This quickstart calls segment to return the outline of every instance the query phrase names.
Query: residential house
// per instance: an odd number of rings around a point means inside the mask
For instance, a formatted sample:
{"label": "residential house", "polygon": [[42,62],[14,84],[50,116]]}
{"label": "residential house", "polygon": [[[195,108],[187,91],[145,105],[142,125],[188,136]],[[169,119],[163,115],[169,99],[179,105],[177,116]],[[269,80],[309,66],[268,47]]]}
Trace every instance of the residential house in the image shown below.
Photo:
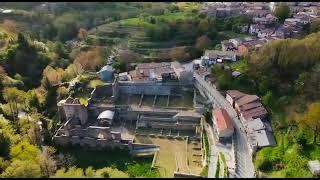
{"label": "residential house", "polygon": [[161,81],[165,79],[171,79],[176,75],[172,67],[171,69],[171,63],[139,63],[141,64],[137,64],[136,69],[132,71],[128,72],[130,76],[133,81]]}
{"label": "residential house", "polygon": [[257,35],[261,30],[266,29],[266,26],[261,24],[251,24],[249,29],[249,33],[252,35]]}
{"label": "residential house", "polygon": [[191,82],[193,78],[193,74],[192,71],[189,71],[178,62],[176,61],[175,61],[171,63],[171,69],[172,67],[178,79],[182,82]]}
{"label": "residential house", "polygon": [[260,30],[257,35],[257,37],[262,38],[270,37],[273,33],[274,35],[275,29],[273,28],[269,28],[261,30]]}
{"label": "residential house", "polygon": [[265,147],[271,146],[275,146],[276,144],[275,139],[272,133],[272,131],[267,130],[260,119],[255,119],[250,121],[246,124],[247,129],[247,133],[248,141],[249,148],[253,154],[259,149]]}
{"label": "residential house", "polygon": [[226,100],[231,104],[234,109],[235,107],[235,101],[242,97],[246,95],[246,94],[243,93],[237,90],[228,90],[226,93]]}
{"label": "residential house", "polygon": [[256,50],[263,46],[262,45],[266,43],[267,42],[261,39],[256,39],[258,40],[254,40],[245,42],[238,47],[238,52],[240,56],[244,56],[248,54],[250,52],[254,50]]}
{"label": "residential house", "polygon": [[247,10],[246,10],[244,14],[250,17],[266,17],[266,15],[270,13],[270,10],[260,9],[262,10],[254,9],[249,9]]}
{"label": "residential house", "polygon": [[298,26],[302,25],[302,21],[300,19],[296,18],[288,18],[286,19],[285,20],[284,25],[298,25]]}
{"label": "residential house", "polygon": [[246,93],[246,95],[240,98],[235,101],[235,108],[238,113],[242,112],[241,111],[240,107],[247,104],[257,102],[261,101],[260,100],[260,98],[258,96],[254,95],[247,95]]}
{"label": "residential house", "polygon": [[233,43],[227,40],[221,42],[222,50],[223,51],[233,51],[237,50],[237,49],[236,45],[235,47]]}
{"label": "residential house", "polygon": [[215,128],[216,133],[215,133],[218,139],[223,138],[231,137],[234,131],[233,125],[231,121],[231,119],[226,110],[222,108],[218,108],[218,109],[213,110],[212,115],[213,119],[213,123]]}
{"label": "residential house", "polygon": [[[230,61],[234,61],[238,60],[238,53],[235,51],[226,51],[210,50],[206,50],[204,55],[203,58],[205,60],[217,62]],[[208,64],[210,63],[206,63],[204,64]]]}
{"label": "residential house", "polygon": [[266,110],[260,102],[255,102],[251,103],[245,104],[240,107],[240,120],[244,123],[251,119],[254,119],[259,118],[263,120],[267,117],[268,112]]}
{"label": "residential house", "polygon": [[285,26],[280,26],[280,28],[279,26],[271,36],[272,37],[276,37],[282,39],[288,38],[290,36],[290,32],[289,29],[284,27]]}

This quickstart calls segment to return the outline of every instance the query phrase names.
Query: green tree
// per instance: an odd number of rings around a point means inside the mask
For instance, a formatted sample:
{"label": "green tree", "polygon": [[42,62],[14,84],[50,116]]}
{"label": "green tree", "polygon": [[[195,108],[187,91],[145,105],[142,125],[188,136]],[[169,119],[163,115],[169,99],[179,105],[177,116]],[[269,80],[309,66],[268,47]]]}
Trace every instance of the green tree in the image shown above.
{"label": "green tree", "polygon": [[196,48],[200,50],[203,50],[209,47],[210,43],[210,39],[205,35],[204,35],[200,37],[199,37],[196,42]]}
{"label": "green tree", "polygon": [[19,160],[13,160],[13,161],[6,169],[1,175],[0,177],[5,178],[37,178],[42,177],[41,170],[40,166],[36,163],[30,160],[23,160],[25,161]]}
{"label": "green tree", "polygon": [[37,162],[38,158],[37,160],[38,155],[40,152],[40,150],[35,146],[26,141],[21,141],[16,145],[11,148],[10,153],[10,157],[14,160],[28,161],[32,161]]}
{"label": "green tree", "polygon": [[263,104],[269,107],[272,107],[273,103],[273,96],[271,91],[268,91],[262,98],[262,100]]}
{"label": "green tree", "polygon": [[313,33],[320,31],[320,18],[317,18],[311,22],[310,27],[310,31],[308,32]]}
{"label": "green tree", "polygon": [[0,152],[0,156],[5,157],[7,157],[8,156],[10,151],[10,147],[18,141],[19,137],[15,132],[15,131],[10,122],[7,120],[1,115],[0,116]]}
{"label": "green tree", "polygon": [[55,174],[56,175],[54,175],[50,177],[57,178],[84,178],[86,177],[82,169],[80,168],[72,167],[67,170],[64,168],[59,169]]}
{"label": "green tree", "polygon": [[284,2],[282,2],[279,4],[280,5],[276,7],[274,11],[274,15],[282,22],[284,22],[285,19],[289,17],[290,13],[290,9],[288,5]]}
{"label": "green tree", "polygon": [[188,59],[189,58],[189,54],[186,51],[184,47],[174,47],[176,48],[172,48],[169,53],[170,57],[172,60],[173,61],[183,61]]}
{"label": "green tree", "polygon": [[17,89],[16,87],[12,87],[8,88],[4,88],[3,93],[3,97],[6,102],[8,102],[10,109],[10,113],[12,117],[12,120],[15,121],[15,119],[18,113],[19,108],[18,106],[19,102],[20,104],[24,104],[25,102],[25,92]]}
{"label": "green tree", "polygon": [[320,102],[314,102],[309,105],[307,110],[299,119],[298,117],[298,122],[304,127],[310,129],[308,130],[312,130],[314,134],[313,139],[313,143],[316,143],[317,141],[317,137],[319,136],[320,132],[320,120],[319,122],[320,116]]}

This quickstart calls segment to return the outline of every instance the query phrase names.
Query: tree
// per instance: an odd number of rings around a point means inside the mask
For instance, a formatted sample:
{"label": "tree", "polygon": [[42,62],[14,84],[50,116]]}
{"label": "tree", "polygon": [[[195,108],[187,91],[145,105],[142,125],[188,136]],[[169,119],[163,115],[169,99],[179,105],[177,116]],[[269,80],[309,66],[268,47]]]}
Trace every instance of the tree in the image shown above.
{"label": "tree", "polygon": [[262,98],[262,100],[263,104],[269,106],[267,107],[271,107],[273,105],[272,101],[273,103],[273,96],[271,91],[268,91]]}
{"label": "tree", "polygon": [[17,31],[17,26],[15,22],[11,20],[4,20],[3,25],[2,23],[2,27],[6,30],[11,33],[16,33]]}
{"label": "tree", "polygon": [[[40,127],[38,123],[40,122],[41,114],[35,113],[31,113],[31,115],[28,115],[28,117],[29,118],[25,119],[26,123],[25,125],[26,125],[24,132],[25,133],[28,140],[31,144],[37,145],[41,145],[41,131]],[[21,128],[23,128],[22,126]]]}
{"label": "tree", "polygon": [[201,19],[201,21],[199,23],[199,29],[201,33],[204,33],[208,31],[210,27],[209,24],[209,23],[207,19]]}
{"label": "tree", "polygon": [[139,54],[135,53],[134,51],[128,50],[123,50],[119,52],[119,56],[118,57],[119,61],[123,61],[126,62],[131,63],[139,61],[141,57],[140,58]]}
{"label": "tree", "polygon": [[67,170],[64,168],[57,170],[57,172],[51,177],[56,178],[84,178],[86,177],[82,169],[80,168],[72,167]]}
{"label": "tree", "polygon": [[129,175],[125,173],[124,172],[114,168],[108,167],[107,167],[100,169],[96,170],[96,172],[97,176],[105,178],[129,178]]}
{"label": "tree", "polygon": [[113,68],[119,72],[125,72],[127,70],[127,66],[126,62],[122,61],[118,61],[120,62],[115,62],[112,66]]}
{"label": "tree", "polygon": [[279,4],[280,5],[276,7],[274,11],[274,15],[282,22],[284,22],[286,18],[288,18],[290,14],[290,9],[288,5],[284,2],[282,2]]}
{"label": "tree", "polygon": [[9,88],[4,88],[3,93],[3,97],[6,102],[8,102],[10,108],[12,119],[13,120],[14,120],[18,113],[18,103],[24,103],[25,93],[24,91],[19,90],[15,87],[11,87]]}
{"label": "tree", "polygon": [[56,69],[52,68],[51,66],[47,66],[43,71],[43,78],[47,78],[51,85],[55,85],[61,83],[64,76],[64,70],[60,68]]}
{"label": "tree", "polygon": [[0,152],[0,156],[5,157],[7,157],[8,156],[10,151],[10,147],[18,141],[19,137],[15,132],[15,131],[12,126],[12,124],[1,115],[0,116]]}
{"label": "tree", "polygon": [[320,31],[320,18],[316,18],[315,21],[314,19],[310,25],[310,31],[308,32],[312,33]]}
{"label": "tree", "polygon": [[172,60],[173,61],[183,61],[188,59],[189,58],[189,54],[187,54],[184,47],[174,47],[176,48],[172,48],[169,53],[170,57]]}
{"label": "tree", "polygon": [[74,63],[72,64],[71,64],[66,68],[65,73],[65,78],[66,80],[70,80],[76,77],[84,72],[84,69],[83,69],[81,64],[79,63]]}
{"label": "tree", "polygon": [[32,161],[28,160],[23,160],[25,161],[19,160],[13,160],[13,161],[6,169],[1,175],[0,177],[5,178],[37,178],[42,177],[40,166],[36,163]]}
{"label": "tree", "polygon": [[87,39],[88,35],[88,33],[86,29],[82,28],[80,28],[78,34],[78,38],[84,41]]}
{"label": "tree", "polygon": [[42,149],[41,153],[39,155],[39,163],[42,171],[45,177],[51,177],[49,176],[53,175],[57,168],[56,162],[53,158],[53,154],[54,154],[56,150],[52,147],[48,146],[44,146]]}
{"label": "tree", "polygon": [[314,102],[309,105],[307,110],[299,119],[298,117],[298,122],[303,126],[313,131],[314,133],[313,139],[313,143],[315,143],[317,142],[317,138],[320,133],[320,102]]}
{"label": "tree", "polygon": [[196,42],[196,48],[200,50],[204,50],[204,49],[208,48],[208,47],[210,43],[210,39],[205,35],[204,35],[200,37],[199,37]]}
{"label": "tree", "polygon": [[74,63],[78,63],[81,64],[84,70],[95,70],[102,65],[102,61],[103,62],[101,49],[96,48],[96,49],[91,50],[84,52],[80,52],[80,54],[75,58]]}
{"label": "tree", "polygon": [[26,141],[21,141],[16,145],[11,148],[10,153],[10,157],[14,160],[16,160],[27,161],[25,160],[37,162],[38,158],[38,153],[39,155],[40,151],[35,145],[33,145]]}

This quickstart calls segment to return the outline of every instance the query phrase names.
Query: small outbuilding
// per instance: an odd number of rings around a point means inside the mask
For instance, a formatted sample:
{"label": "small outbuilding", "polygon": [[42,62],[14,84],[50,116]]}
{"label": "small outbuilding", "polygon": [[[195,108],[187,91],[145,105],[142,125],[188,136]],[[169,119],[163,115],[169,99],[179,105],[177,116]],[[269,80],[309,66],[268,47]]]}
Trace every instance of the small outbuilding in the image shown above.
{"label": "small outbuilding", "polygon": [[114,70],[112,66],[108,65],[107,65],[103,67],[102,67],[100,71],[98,73],[100,77],[101,80],[107,82],[112,82],[113,78],[113,76]]}

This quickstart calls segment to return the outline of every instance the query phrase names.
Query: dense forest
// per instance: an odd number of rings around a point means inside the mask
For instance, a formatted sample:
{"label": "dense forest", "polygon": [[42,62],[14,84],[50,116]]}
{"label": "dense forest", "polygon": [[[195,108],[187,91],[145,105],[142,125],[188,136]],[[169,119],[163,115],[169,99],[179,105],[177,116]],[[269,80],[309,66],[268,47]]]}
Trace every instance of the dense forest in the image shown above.
{"label": "dense forest", "polygon": [[[14,9],[12,14],[1,14],[0,35],[0,103],[0,177],[160,177],[158,170],[150,168],[150,159],[137,159],[127,156],[122,151],[110,152],[108,156],[87,150],[82,151],[62,150],[53,146],[51,139],[59,123],[56,106],[58,101],[71,95],[84,99],[95,86],[102,83],[94,73],[106,64],[105,59],[117,49],[128,49],[128,51],[119,51],[114,68],[119,72],[127,71],[130,62],[185,61],[200,57],[205,49],[214,49],[223,40],[246,35],[240,32],[240,27],[249,24],[251,20],[241,16],[221,20],[199,13],[198,3],[142,3],[136,2],[46,3],[35,2],[31,3],[2,3],[0,5],[5,8]],[[259,50],[233,64],[229,70],[219,66],[213,66],[212,72],[220,90],[237,89],[245,92],[259,95],[269,111],[278,146],[265,148],[259,151],[255,159],[256,167],[262,176],[273,177],[312,177],[307,168],[307,160],[320,158],[319,136],[320,128],[319,120],[320,114],[320,52],[320,31],[320,21],[316,20],[311,24],[303,38],[272,41],[266,44]],[[73,89],[68,87],[68,81],[80,81],[82,85]],[[231,73],[234,69],[241,71],[242,75],[237,78],[232,78]],[[73,41],[77,45],[70,45],[68,41]]]}

